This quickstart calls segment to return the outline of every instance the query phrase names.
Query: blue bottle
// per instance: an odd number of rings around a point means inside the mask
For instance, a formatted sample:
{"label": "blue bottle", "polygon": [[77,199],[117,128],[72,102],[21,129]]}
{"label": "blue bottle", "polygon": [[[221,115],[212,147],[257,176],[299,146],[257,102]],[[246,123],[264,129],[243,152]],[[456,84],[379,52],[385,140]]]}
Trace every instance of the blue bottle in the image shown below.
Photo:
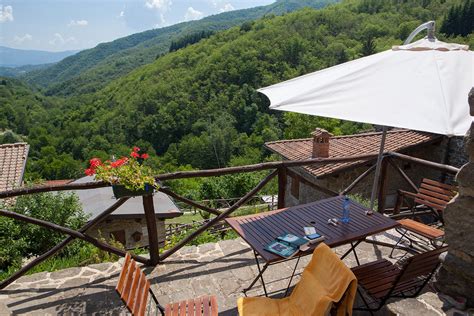
{"label": "blue bottle", "polygon": [[341,220],[344,223],[348,223],[350,220],[350,199],[346,196],[345,195],[343,202],[343,212]]}

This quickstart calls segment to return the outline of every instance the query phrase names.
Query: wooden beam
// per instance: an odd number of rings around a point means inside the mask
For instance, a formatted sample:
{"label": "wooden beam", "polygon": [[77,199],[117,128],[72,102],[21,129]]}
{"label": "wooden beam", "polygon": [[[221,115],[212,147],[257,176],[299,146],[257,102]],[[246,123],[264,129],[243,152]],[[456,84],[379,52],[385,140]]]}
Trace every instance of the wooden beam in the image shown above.
{"label": "wooden beam", "polygon": [[389,157],[383,157],[382,159],[379,183],[378,202],[378,212],[380,213],[384,213],[385,209],[385,204],[387,187],[387,183],[388,183],[387,179],[388,161]]}
{"label": "wooden beam", "polygon": [[214,209],[198,203],[192,200],[186,198],[174,192],[169,189],[164,187],[161,187],[157,190],[164,193],[182,202],[194,207],[213,214],[216,215],[220,215],[222,212],[218,210]]}
{"label": "wooden beam", "polygon": [[[26,273],[30,269],[47,259],[66,246],[76,238],[69,236],[60,243],[48,251],[32,260],[27,264],[8,278],[4,280],[0,283],[0,289],[4,288]],[[129,199],[127,198],[121,198],[107,209],[95,218],[84,225],[79,231],[84,233],[89,229],[103,220],[114,211]]]}
{"label": "wooden beam", "polygon": [[345,195],[348,193],[361,181],[373,171],[375,170],[376,166],[376,164],[374,164],[368,169],[360,175],[345,189],[338,194],[341,195]]}
{"label": "wooden beam", "polygon": [[388,160],[389,163],[400,175],[417,193],[419,189],[418,188],[408,176],[392,159],[392,158],[389,157]]}
{"label": "wooden beam", "polygon": [[324,165],[333,163],[350,162],[354,161],[375,159],[378,155],[361,155],[344,157],[334,158],[315,158],[303,160],[288,160],[262,163],[251,165],[214,169],[191,171],[180,171],[171,173],[163,174],[156,176],[156,180],[166,180],[199,177],[219,176],[236,173],[260,171],[265,170],[276,169],[282,167],[291,167],[304,166],[318,164]]}
{"label": "wooden beam", "polygon": [[87,182],[85,183],[73,183],[62,185],[42,185],[27,187],[23,187],[5,191],[0,192],[0,199],[5,198],[26,195],[30,194],[47,192],[58,191],[81,190],[92,189],[110,186],[110,184],[105,182]]}
{"label": "wooden beam", "polygon": [[[5,210],[0,210],[0,215],[11,218],[28,223],[54,230],[88,242],[92,244],[98,248],[111,253],[124,257],[127,253],[125,251],[111,246],[96,239],[79,231],[75,231],[75,230],[52,223],[43,220],[30,217],[18,213]],[[147,263],[149,260],[138,256],[135,256],[136,260],[143,263]]]}
{"label": "wooden beam", "polygon": [[144,210],[147,226],[149,245],[150,258],[150,262],[153,266],[159,263],[159,244],[155,212],[153,202],[153,194],[143,195],[143,204]]}
{"label": "wooden beam", "polygon": [[[189,171],[181,171],[159,175],[155,177],[158,180],[167,180],[200,177],[220,176],[230,174],[276,169],[280,167],[292,167],[319,164],[323,165],[327,164],[375,159],[378,155],[358,155],[352,156],[336,158],[318,158],[303,160],[269,162],[251,165],[223,168],[205,170]],[[106,187],[111,185],[105,182],[88,182],[86,183],[73,183],[62,185],[58,185],[46,186],[44,185],[20,188],[0,192],[0,199],[36,193],[56,191],[83,190]]]}
{"label": "wooden beam", "polygon": [[302,183],[313,188],[330,196],[337,196],[340,194],[337,192],[319,185],[305,178],[294,172],[290,169],[288,169],[286,173],[292,177],[298,177]]}
{"label": "wooden beam", "polygon": [[202,226],[195,231],[179,242],[172,248],[167,251],[160,256],[160,260],[162,261],[180,249],[200,234],[210,227],[221,221],[227,217],[233,212],[249,200],[259,191],[271,180],[278,174],[278,170],[275,170],[267,176],[255,187],[224,212],[218,216],[210,220],[207,224]]}
{"label": "wooden beam", "polygon": [[460,169],[452,166],[434,162],[402,154],[394,152],[388,152],[387,155],[400,159],[414,163],[419,164],[430,167],[431,168],[450,173],[454,174],[458,172]]}
{"label": "wooden beam", "polygon": [[278,167],[278,195],[277,206],[279,209],[285,207],[285,197],[286,193],[287,177],[287,173],[288,169],[284,167],[280,167],[279,169]]}

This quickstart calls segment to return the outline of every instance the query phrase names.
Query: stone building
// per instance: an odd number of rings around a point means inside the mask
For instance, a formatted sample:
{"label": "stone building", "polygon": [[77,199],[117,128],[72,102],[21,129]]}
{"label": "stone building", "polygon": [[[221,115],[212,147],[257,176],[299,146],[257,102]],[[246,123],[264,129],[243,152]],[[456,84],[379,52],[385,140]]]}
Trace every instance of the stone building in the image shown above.
{"label": "stone building", "polygon": [[[285,206],[290,206],[307,203],[331,196],[329,192],[325,192],[324,188],[340,193],[365,171],[376,163],[376,159],[365,160],[290,168],[287,174],[285,194]],[[381,138],[381,132],[375,132],[333,137],[324,130],[318,129],[312,133],[313,138],[275,141],[266,143],[266,148],[288,160],[300,160],[321,157],[327,157],[332,158],[371,154],[378,155]],[[450,152],[453,160],[457,151],[448,146],[448,140],[445,136],[409,130],[395,129],[388,132],[385,147],[385,151],[397,152],[436,162],[447,163]],[[397,165],[410,177],[415,184],[419,184],[423,178],[429,178],[434,180],[443,181],[447,180],[446,175],[430,168],[401,161],[396,161]],[[392,166],[388,164],[387,171],[387,184],[385,208],[394,207],[397,189],[412,190],[405,181]],[[369,199],[373,183],[374,172],[372,172],[354,187],[350,194],[359,194]],[[455,145],[458,143],[450,142]]]}
{"label": "stone building", "polygon": [[[467,303],[467,307],[474,307],[474,293],[473,289],[474,281],[474,236],[473,232],[474,218],[474,121],[465,138],[465,149],[468,156],[468,160],[455,177],[459,185],[459,194],[449,203],[444,212],[445,228],[445,240],[449,246],[448,252],[446,256],[439,272],[437,286],[440,290],[454,297],[462,297],[466,299]],[[470,108],[470,115],[474,117],[474,87],[470,92],[468,100]]]}
{"label": "stone building", "polygon": [[[123,244],[127,250],[138,247],[148,246],[148,234],[142,199],[141,197],[132,197],[106,218],[106,219],[90,229],[87,233],[95,237],[102,237],[106,239],[113,238]],[[84,212],[91,215],[91,219],[93,219],[109,207],[116,202],[111,186],[88,190],[78,190],[73,192],[78,196]],[[182,215],[182,213],[170,197],[165,194],[160,192],[156,192],[153,197],[154,206],[157,223],[158,239],[160,244],[164,244],[165,238],[165,219],[173,218]],[[87,176],[71,182],[72,183],[82,183],[95,181],[92,176]]]}

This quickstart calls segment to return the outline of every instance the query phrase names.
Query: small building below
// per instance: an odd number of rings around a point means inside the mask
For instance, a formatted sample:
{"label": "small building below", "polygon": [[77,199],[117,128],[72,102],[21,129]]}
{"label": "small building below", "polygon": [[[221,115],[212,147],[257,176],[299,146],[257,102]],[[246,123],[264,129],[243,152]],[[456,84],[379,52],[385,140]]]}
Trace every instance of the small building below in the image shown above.
{"label": "small building below", "polygon": [[[142,197],[132,197],[122,205],[104,220],[88,230],[88,234],[94,237],[100,238],[101,237],[107,240],[114,239],[124,245],[126,249],[148,246],[148,233],[143,206]],[[78,196],[84,212],[91,215],[91,220],[100,214],[109,207],[116,202],[111,187],[105,187],[94,189],[73,191]],[[153,199],[155,212],[157,223],[158,238],[161,246],[164,246],[165,236],[165,220],[183,215],[182,213],[170,197],[162,192],[154,192]],[[95,177],[87,176],[69,183],[80,183],[93,182]]]}

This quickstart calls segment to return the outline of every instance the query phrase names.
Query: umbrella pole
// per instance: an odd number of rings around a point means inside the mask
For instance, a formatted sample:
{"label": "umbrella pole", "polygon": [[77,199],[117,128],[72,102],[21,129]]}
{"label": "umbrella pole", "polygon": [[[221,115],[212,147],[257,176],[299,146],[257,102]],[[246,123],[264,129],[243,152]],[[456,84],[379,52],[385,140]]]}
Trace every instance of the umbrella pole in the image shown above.
{"label": "umbrella pole", "polygon": [[387,127],[383,126],[382,138],[381,141],[378,158],[377,157],[377,162],[374,179],[372,191],[371,195],[370,210],[374,210],[375,195],[376,195],[378,187],[380,172],[381,164],[384,150],[387,131]]}

